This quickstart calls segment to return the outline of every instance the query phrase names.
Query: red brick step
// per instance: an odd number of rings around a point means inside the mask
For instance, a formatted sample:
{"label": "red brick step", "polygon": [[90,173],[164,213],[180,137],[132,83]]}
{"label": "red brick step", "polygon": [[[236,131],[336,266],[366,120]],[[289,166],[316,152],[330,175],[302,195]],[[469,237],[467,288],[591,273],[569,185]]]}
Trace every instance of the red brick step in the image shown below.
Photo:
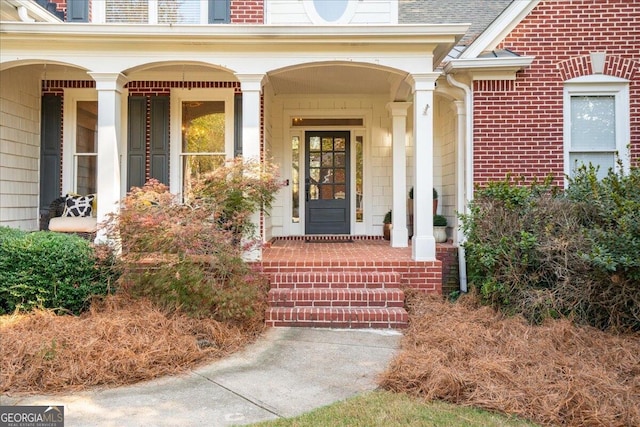
{"label": "red brick step", "polygon": [[266,326],[326,327],[335,328],[403,328],[407,327],[408,313],[402,308],[361,308],[351,307],[347,308],[325,307],[272,307],[266,311]]}
{"label": "red brick step", "polygon": [[274,288],[269,291],[269,303],[271,307],[291,307],[295,306],[300,307],[304,306],[325,307],[381,307],[385,308],[390,307],[398,307],[402,308],[404,305],[404,292],[400,289],[384,289],[380,288],[376,289],[332,288],[304,288],[300,289],[280,288]]}
{"label": "red brick step", "polygon": [[399,273],[385,272],[281,272],[281,273],[271,273],[271,288],[294,288],[298,289],[305,288],[365,288],[369,289],[380,288],[399,288],[401,277]]}

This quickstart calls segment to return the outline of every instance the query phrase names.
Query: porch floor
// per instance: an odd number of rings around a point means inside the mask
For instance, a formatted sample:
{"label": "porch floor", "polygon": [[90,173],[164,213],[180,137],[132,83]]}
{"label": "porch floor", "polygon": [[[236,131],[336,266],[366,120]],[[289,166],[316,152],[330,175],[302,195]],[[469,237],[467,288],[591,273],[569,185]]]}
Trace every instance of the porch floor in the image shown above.
{"label": "porch floor", "polygon": [[359,239],[355,236],[351,243],[344,243],[339,240],[329,243],[327,239],[320,242],[311,240],[309,242],[303,237],[298,239],[288,238],[276,238],[263,249],[263,263],[285,262],[300,263],[312,265],[325,264],[343,264],[348,263],[354,266],[372,266],[393,263],[412,263],[411,252],[411,246],[404,248],[394,248],[390,246],[390,242],[380,238],[373,238]]}

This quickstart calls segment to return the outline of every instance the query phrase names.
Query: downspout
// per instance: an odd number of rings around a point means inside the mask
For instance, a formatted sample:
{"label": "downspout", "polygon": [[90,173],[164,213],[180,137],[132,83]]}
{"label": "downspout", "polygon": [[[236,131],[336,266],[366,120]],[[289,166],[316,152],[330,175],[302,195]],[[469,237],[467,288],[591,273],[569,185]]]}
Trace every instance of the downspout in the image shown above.
{"label": "downspout", "polygon": [[[445,74],[449,84],[464,91],[465,95],[466,122],[465,131],[465,137],[458,147],[458,153],[464,153],[464,168],[460,170],[457,178],[458,184],[458,198],[457,203],[459,208],[459,212],[469,213],[468,202],[472,200],[473,196],[473,142],[472,138],[473,114],[473,94],[469,86],[454,79],[451,74]],[[458,239],[458,258],[459,270],[460,292],[468,292],[465,250],[463,245],[466,240],[466,235],[461,232],[457,233]]]}

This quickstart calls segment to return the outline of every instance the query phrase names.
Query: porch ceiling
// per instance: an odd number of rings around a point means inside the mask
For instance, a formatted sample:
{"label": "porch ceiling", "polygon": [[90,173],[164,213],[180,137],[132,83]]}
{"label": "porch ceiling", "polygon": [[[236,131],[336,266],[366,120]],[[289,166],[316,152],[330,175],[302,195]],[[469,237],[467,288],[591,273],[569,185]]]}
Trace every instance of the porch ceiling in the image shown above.
{"label": "porch ceiling", "polygon": [[407,74],[393,73],[389,71],[358,66],[336,64],[330,65],[307,66],[268,74],[270,82],[276,95],[298,94],[341,94],[354,95],[358,94],[371,95],[392,95],[403,82]]}

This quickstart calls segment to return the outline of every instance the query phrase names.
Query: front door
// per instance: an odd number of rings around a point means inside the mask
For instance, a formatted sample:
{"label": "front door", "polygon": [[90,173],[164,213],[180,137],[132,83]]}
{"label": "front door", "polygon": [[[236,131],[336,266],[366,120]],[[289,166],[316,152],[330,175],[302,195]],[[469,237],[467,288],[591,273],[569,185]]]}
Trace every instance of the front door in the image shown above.
{"label": "front door", "polygon": [[306,171],[305,194],[305,234],[350,234],[350,220],[349,167],[350,163],[349,148],[349,132],[343,131],[306,131],[305,136],[305,165]]}

